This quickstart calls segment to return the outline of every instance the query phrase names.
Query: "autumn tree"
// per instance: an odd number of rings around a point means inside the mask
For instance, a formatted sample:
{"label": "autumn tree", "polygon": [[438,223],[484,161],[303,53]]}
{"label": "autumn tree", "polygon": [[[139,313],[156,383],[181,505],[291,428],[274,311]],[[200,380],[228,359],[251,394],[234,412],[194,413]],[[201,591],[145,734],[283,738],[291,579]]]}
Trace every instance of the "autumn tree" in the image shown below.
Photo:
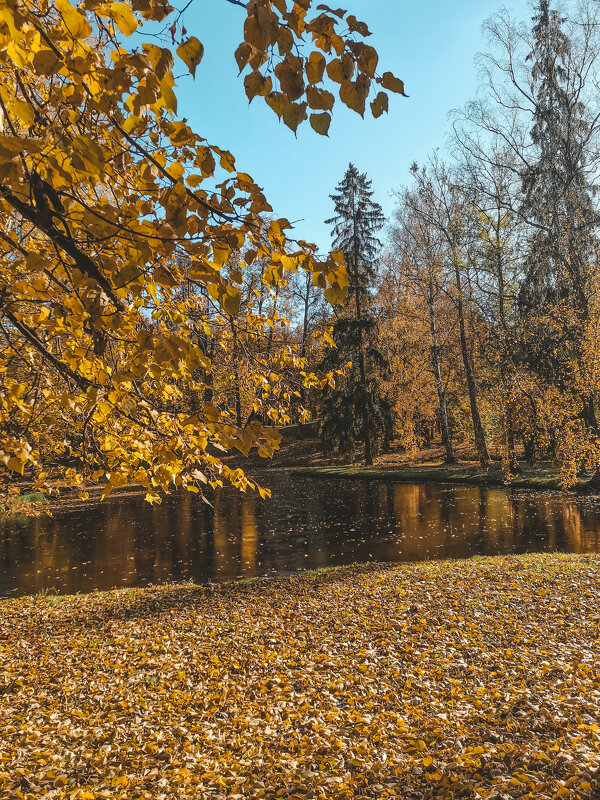
{"label": "autumn tree", "polygon": [[[534,226],[530,240],[525,276],[520,289],[520,301],[529,319],[532,337],[538,342],[531,368],[546,371],[546,376],[563,386],[569,381],[572,358],[581,366],[582,361],[580,347],[584,339],[584,328],[588,319],[596,261],[597,213],[592,200],[595,188],[590,181],[588,144],[593,124],[583,98],[574,89],[570,72],[571,40],[564,30],[565,18],[545,0],[540,0],[533,19],[531,52],[526,57],[531,66],[531,86],[535,104],[530,136],[535,149],[535,159],[523,171],[523,212]],[[583,421],[594,431],[598,431],[594,395],[588,391],[581,397]],[[548,317],[554,317],[555,324],[548,325]]]}
{"label": "autumn tree", "polygon": [[[163,0],[125,2],[9,0],[0,7],[0,455],[4,486],[18,474],[43,487],[55,476],[81,488],[90,479],[107,481],[107,490],[134,481],[146,487],[149,501],[176,487],[201,492],[203,483],[249,485],[242,472],[225,466],[220,454],[233,448],[269,456],[279,441],[274,427],[285,406],[284,376],[293,368],[310,385],[321,386],[331,378],[308,374],[300,357],[285,346],[265,360],[252,351],[244,363],[253,385],[261,385],[262,418],[272,420],[268,427],[215,399],[216,353],[239,353],[250,337],[262,335],[269,318],[248,301],[245,274],[257,261],[264,265],[262,284],[273,293],[296,270],[308,272],[329,302],[344,301],[348,282],[341,254],[319,260],[313,247],[290,240],[288,220],[276,217],[259,187],[236,166],[233,155],[203,138],[178,117],[174,73],[186,68],[193,76],[202,59],[203,44],[185,31],[184,16]],[[387,109],[387,90],[403,93],[403,84],[389,72],[379,73],[377,51],[363,40],[370,35],[367,25],[344,11],[312,6],[311,0],[253,0],[240,10],[244,39],[235,54],[248,99],[262,98],[293,131],[306,119],[319,134],[327,134],[336,98],[362,115],[371,96],[370,111],[378,117]]]}
{"label": "autumn tree", "polygon": [[459,136],[472,164],[478,162],[484,173],[494,166],[513,175],[496,201],[519,225],[520,249],[523,255],[517,290],[519,316],[513,353],[520,377],[515,387],[517,396],[529,409],[528,449],[560,458],[566,481],[573,481],[579,468],[598,469],[597,382],[590,338],[596,318],[595,299],[598,279],[597,188],[600,177],[600,109],[595,80],[600,49],[597,5],[585,2],[572,19],[545,0],[538,0],[530,27],[519,26],[505,11],[487,22],[486,27],[493,50],[479,60],[484,83],[479,98],[460,115]]}
{"label": "autumn tree", "polygon": [[349,363],[347,375],[337,380],[337,385],[326,392],[322,408],[321,435],[327,449],[335,448],[344,453],[352,453],[359,441],[363,446],[366,466],[372,464],[374,454],[389,437],[391,428],[390,406],[379,390],[378,378],[385,364],[383,355],[377,345],[377,324],[370,291],[375,277],[375,260],[381,244],[377,236],[385,221],[380,205],[372,199],[371,181],[351,163],[342,179],[331,196],[336,214],[325,222],[332,225],[333,247],[344,254],[348,275],[348,298],[343,308],[336,313],[333,331],[336,348],[326,360],[326,366],[340,368]]}
{"label": "autumn tree", "polygon": [[[379,295],[379,304],[382,314],[382,340],[391,365],[390,390],[393,394],[397,418],[401,420],[400,441],[407,448],[418,443],[417,430],[432,403],[434,411],[434,428],[439,428],[447,464],[457,462],[454,448],[448,409],[447,391],[449,372],[448,364],[444,357],[448,349],[440,321],[445,304],[447,313],[448,276],[444,268],[444,245],[436,228],[428,223],[428,214],[420,205],[429,201],[415,190],[407,191],[398,195],[399,203],[390,232],[390,241],[386,256],[386,270]],[[433,437],[428,435],[425,439],[428,444]]]}
{"label": "autumn tree", "polygon": [[454,283],[453,299],[455,303],[458,328],[458,337],[467,389],[474,440],[480,464],[483,468],[487,468],[490,462],[485,433],[479,407],[479,393],[472,350],[472,341],[468,329],[468,317],[471,306],[470,297],[471,287],[468,275],[468,262],[466,256],[468,234],[466,227],[468,204],[461,193],[460,185],[443,162],[434,156],[427,167],[420,170],[415,166],[413,173],[416,185],[414,194],[409,195],[409,199],[418,198],[418,202],[413,203],[412,211],[421,217],[423,224],[434,229],[443,244],[443,259]]}

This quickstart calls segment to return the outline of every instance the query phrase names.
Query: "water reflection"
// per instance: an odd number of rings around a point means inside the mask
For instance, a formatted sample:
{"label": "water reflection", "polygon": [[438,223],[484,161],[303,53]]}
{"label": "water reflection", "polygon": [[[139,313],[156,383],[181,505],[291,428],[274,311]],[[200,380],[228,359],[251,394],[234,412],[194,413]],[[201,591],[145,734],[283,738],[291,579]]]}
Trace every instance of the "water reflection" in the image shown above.
{"label": "water reflection", "polygon": [[269,480],[274,492],[272,502],[226,489],[216,494],[213,509],[189,494],[168,499],[160,506],[148,506],[141,498],[117,499],[96,507],[41,518],[9,520],[0,525],[0,596],[34,593],[51,587],[62,593],[190,579],[201,581],[292,572],[324,566],[373,560],[404,561],[547,550],[578,552],[600,552],[600,499],[573,498],[552,494],[514,492],[488,488],[328,481],[322,482],[278,476]]}

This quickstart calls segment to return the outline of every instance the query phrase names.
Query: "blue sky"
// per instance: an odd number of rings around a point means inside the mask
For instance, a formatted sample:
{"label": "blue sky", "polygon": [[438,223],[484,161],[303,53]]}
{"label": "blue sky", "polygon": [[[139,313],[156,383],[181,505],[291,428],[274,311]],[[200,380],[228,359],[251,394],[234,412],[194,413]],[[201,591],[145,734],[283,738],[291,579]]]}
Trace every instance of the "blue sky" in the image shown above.
{"label": "blue sky", "polygon": [[[317,135],[306,123],[299,128],[297,138],[258,97],[249,107],[232,53],[242,39],[243,10],[223,0],[197,0],[185,14],[186,28],[203,42],[206,53],[193,81],[189,76],[178,79],[179,115],[187,117],[194,130],[211,142],[232,151],[240,169],[248,173],[263,187],[276,215],[295,221],[295,236],[313,241],[324,251],[330,246],[329,228],[322,222],[332,214],[330,195],[351,160],[372,179],[375,197],[389,217],[394,207],[393,191],[408,182],[411,162],[421,162],[432,149],[443,145],[448,126],[448,111],[464,104],[474,95],[477,83],[474,56],[486,48],[481,29],[482,21],[503,7],[501,0],[356,0],[347,0],[342,6],[368,23],[373,34],[369,41],[380,53],[380,72],[389,69],[404,80],[409,99],[391,96],[390,113],[376,120],[364,119],[337,104],[328,139]],[[519,18],[530,19],[531,13],[528,0],[508,0],[505,6]]]}

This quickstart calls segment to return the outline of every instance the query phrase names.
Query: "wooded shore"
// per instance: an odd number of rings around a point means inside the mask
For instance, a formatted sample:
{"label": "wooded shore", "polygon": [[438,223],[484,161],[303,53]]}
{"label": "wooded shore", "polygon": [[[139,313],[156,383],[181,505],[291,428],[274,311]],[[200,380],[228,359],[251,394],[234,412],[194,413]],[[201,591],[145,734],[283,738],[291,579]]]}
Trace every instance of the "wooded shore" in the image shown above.
{"label": "wooded shore", "polygon": [[[463,465],[443,466],[420,465],[365,467],[360,465],[345,466],[307,467],[291,470],[292,476],[321,479],[372,480],[420,484],[435,483],[497,487],[544,491],[565,491],[557,470],[550,467],[529,467],[507,477],[499,465],[495,465],[488,470],[483,470],[476,465]],[[578,493],[598,493],[598,486],[592,483],[590,477],[582,477],[567,491]]]}
{"label": "wooded shore", "polygon": [[[471,463],[448,466],[424,464],[408,464],[396,466],[329,465],[292,468],[288,466],[272,465],[262,469],[260,475],[264,486],[269,487],[269,474],[284,471],[298,478],[312,478],[316,480],[338,479],[342,480],[379,481],[393,483],[428,484],[435,483],[539,491],[558,491],[579,494],[600,494],[600,487],[588,477],[579,478],[577,483],[566,490],[562,485],[557,469],[547,466],[526,468],[507,479],[500,466],[496,465],[485,471]],[[134,485],[118,489],[105,501],[101,500],[103,485],[88,486],[89,499],[81,500],[76,490],[61,489],[59,493],[50,496],[25,490],[22,495],[15,495],[9,503],[0,507],[0,517],[25,516],[37,516],[48,513],[52,514],[87,506],[96,506],[102,502],[110,502],[110,497],[141,496],[146,494],[144,487]],[[248,471],[249,476],[253,475],[252,470]]]}

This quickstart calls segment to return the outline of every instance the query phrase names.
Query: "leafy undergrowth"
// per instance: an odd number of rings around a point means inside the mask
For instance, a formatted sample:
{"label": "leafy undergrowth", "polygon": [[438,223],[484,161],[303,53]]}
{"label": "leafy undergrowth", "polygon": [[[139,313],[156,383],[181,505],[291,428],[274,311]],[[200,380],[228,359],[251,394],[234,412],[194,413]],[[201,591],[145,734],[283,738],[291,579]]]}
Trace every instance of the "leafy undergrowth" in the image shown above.
{"label": "leafy undergrowth", "polygon": [[0,606],[0,796],[20,798],[384,798],[597,798],[600,757],[600,558],[544,555],[411,565],[343,568],[316,574],[204,588],[187,585],[62,598],[51,595],[3,602]]}

